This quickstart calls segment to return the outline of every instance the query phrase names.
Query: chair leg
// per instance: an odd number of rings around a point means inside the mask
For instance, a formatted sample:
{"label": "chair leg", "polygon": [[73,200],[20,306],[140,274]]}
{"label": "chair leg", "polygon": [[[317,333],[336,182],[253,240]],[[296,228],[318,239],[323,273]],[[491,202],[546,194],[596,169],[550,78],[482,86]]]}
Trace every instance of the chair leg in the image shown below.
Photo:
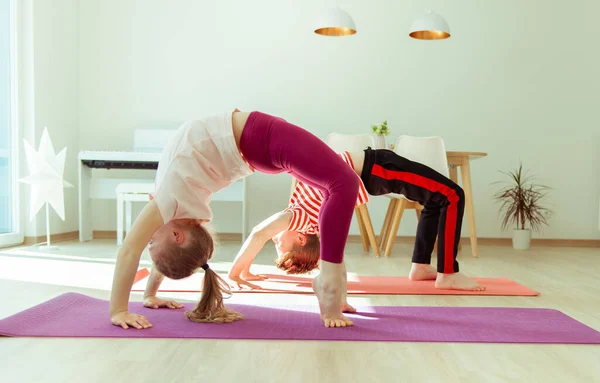
{"label": "chair leg", "polygon": [[367,234],[370,244],[373,249],[374,254],[376,257],[380,257],[380,252],[376,242],[376,238],[368,210],[367,205],[361,205],[360,207],[363,223],[365,226],[365,230]]}
{"label": "chair leg", "polygon": [[389,234],[387,237],[385,249],[385,254],[388,258],[390,256],[400,223],[407,201],[404,199],[400,199],[395,210],[391,227]]}
{"label": "chair leg", "polygon": [[407,200],[401,198],[399,199],[395,199],[395,203],[391,212],[390,217],[388,221],[388,226],[387,226],[385,235],[383,239],[382,250],[387,248],[390,240],[395,241],[395,233],[393,236],[391,233],[392,226],[394,221],[394,217],[400,206],[404,200],[403,211],[407,209],[409,204]]}
{"label": "chair leg", "polygon": [[379,248],[385,248],[386,244],[386,240],[389,233],[390,224],[397,204],[399,199],[391,199],[389,204],[383,224],[381,230],[378,240],[377,244]]}
{"label": "chair leg", "polygon": [[369,245],[365,228],[365,223],[363,219],[361,210],[360,206],[355,208],[355,212],[359,228],[362,243],[364,252],[367,253],[369,252]]}
{"label": "chair leg", "polygon": [[122,194],[118,194],[117,197],[117,245],[120,246],[123,244],[123,218],[124,220],[123,213],[123,199]]}
{"label": "chair leg", "polygon": [[126,205],[125,222],[126,222],[125,229],[125,235],[129,234],[132,224],[132,202],[130,201],[126,201]]}

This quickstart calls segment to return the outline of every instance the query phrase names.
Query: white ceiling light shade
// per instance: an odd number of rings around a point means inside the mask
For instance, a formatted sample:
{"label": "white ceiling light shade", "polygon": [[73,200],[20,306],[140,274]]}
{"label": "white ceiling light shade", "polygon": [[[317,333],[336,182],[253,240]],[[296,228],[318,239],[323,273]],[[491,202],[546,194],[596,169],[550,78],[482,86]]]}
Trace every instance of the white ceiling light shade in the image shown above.
{"label": "white ceiling light shade", "polygon": [[445,39],[450,37],[450,29],[448,24],[445,19],[436,13],[430,10],[428,10],[422,17],[414,21],[410,29],[409,36],[416,39],[425,40],[438,40]]}
{"label": "white ceiling light shade", "polygon": [[345,36],[352,35],[357,33],[355,24],[351,16],[346,12],[338,7],[328,9],[321,14],[316,25],[314,32],[321,35],[328,36]]}

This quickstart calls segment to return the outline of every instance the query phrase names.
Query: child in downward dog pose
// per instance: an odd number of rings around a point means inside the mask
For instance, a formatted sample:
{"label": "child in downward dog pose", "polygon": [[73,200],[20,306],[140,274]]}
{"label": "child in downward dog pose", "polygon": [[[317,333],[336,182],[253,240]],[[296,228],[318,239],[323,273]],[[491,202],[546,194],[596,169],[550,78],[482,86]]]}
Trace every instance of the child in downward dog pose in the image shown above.
{"label": "child in downward dog pose", "polygon": [[[357,205],[368,201],[364,188],[371,196],[392,193],[403,194],[409,199],[421,203],[424,207],[418,223],[416,239],[409,278],[413,280],[436,279],[435,286],[440,289],[481,290],[486,288],[460,273],[456,259],[464,209],[464,194],[462,188],[446,177],[424,165],[404,158],[389,150],[374,150],[369,148],[362,152],[343,153],[345,161],[361,178]],[[250,273],[250,266],[256,255],[270,238],[274,241],[278,257],[275,264],[289,274],[306,273],[318,267],[319,252],[318,217],[321,200],[320,192],[298,181],[287,209],[270,217],[254,228],[251,234],[239,252],[229,273],[229,278],[240,286],[259,287],[249,282],[264,279]],[[438,257],[437,270],[429,265],[437,235],[438,239]]]}
{"label": "child in downward dog pose", "polygon": [[227,285],[208,265],[214,249],[213,239],[203,224],[212,220],[212,212],[209,206],[212,194],[255,171],[272,174],[285,172],[319,190],[324,196],[319,215],[321,267],[321,273],[313,282],[313,289],[318,299],[322,320],[326,327],[345,327],[353,323],[341,313],[346,285],[343,253],[358,192],[359,181],[355,174],[335,152],[313,134],[280,118],[259,112],[243,113],[237,110],[189,122],[181,126],[168,142],[160,159],[152,198],[138,216],[118,253],[111,294],[110,307],[111,323],[122,327],[149,328],[151,324],[146,317],[128,311],[128,299],[142,251],[149,243],[149,252],[154,264],[145,293],[145,305],[152,308],[161,307],[179,308],[179,304],[158,299],[156,293],[163,278],[179,279],[188,277],[201,268],[205,270],[201,300],[195,309],[186,313],[188,319],[199,322],[229,322],[240,319],[241,315],[225,308],[222,295],[227,290]]}

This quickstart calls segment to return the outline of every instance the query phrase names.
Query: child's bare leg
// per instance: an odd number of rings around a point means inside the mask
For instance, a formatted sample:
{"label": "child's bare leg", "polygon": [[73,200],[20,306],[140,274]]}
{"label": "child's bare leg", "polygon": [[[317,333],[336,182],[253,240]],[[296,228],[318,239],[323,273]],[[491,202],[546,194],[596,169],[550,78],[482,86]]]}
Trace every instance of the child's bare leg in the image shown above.
{"label": "child's bare leg", "polygon": [[344,264],[338,264],[325,261],[321,261],[321,272],[317,277],[313,279],[313,289],[318,299],[321,314],[321,318],[326,327],[344,327],[353,325],[353,322],[342,314],[342,301],[343,293],[346,289],[346,284],[343,275]]}
{"label": "child's bare leg", "polygon": [[414,263],[413,261],[409,275],[409,279],[414,281],[429,280],[435,280],[438,274],[435,268],[428,264]]}
{"label": "child's bare leg", "polygon": [[343,289],[342,296],[342,312],[346,312],[355,313],[356,309],[347,302],[347,271],[345,265],[345,263],[342,263],[343,267],[343,277],[344,283],[343,281],[345,288]]}

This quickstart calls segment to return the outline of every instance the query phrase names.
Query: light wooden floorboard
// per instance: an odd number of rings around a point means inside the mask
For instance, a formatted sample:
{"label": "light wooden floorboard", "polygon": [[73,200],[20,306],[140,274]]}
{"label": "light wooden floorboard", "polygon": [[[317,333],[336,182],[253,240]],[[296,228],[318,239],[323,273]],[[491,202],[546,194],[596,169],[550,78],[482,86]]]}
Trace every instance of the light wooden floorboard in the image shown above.
{"label": "light wooden floorboard", "polygon": [[[208,381],[233,382],[485,382],[600,382],[600,346],[554,345],[344,342],[294,341],[181,340],[177,339],[69,339],[0,338],[0,382],[167,382]],[[537,307],[558,309],[600,331],[600,286],[597,276],[600,264],[600,248],[536,248],[523,252],[506,247],[480,246],[478,259],[471,258],[469,246],[464,246],[459,258],[461,271],[471,276],[490,277],[505,276],[543,293],[538,297],[399,296],[350,296],[350,303],[380,305]],[[113,240],[97,240],[83,244],[72,242],[59,244],[61,248],[52,254],[33,247],[0,250],[0,288],[2,300],[0,319],[66,292],[73,291],[108,300],[116,250]],[[347,248],[346,263],[349,272],[361,275],[406,275],[410,267],[411,244],[397,244],[391,258],[377,258],[362,254],[361,243],[350,243]],[[299,295],[236,294],[230,299],[231,303],[316,303],[315,296]],[[222,243],[210,267],[226,272],[239,247],[240,243]],[[275,273],[273,248],[269,244],[258,257],[253,271]],[[186,301],[197,301],[198,293],[169,293],[164,295]],[[144,253],[142,263],[149,264],[148,255]],[[140,294],[132,294],[132,300],[140,300]]]}

